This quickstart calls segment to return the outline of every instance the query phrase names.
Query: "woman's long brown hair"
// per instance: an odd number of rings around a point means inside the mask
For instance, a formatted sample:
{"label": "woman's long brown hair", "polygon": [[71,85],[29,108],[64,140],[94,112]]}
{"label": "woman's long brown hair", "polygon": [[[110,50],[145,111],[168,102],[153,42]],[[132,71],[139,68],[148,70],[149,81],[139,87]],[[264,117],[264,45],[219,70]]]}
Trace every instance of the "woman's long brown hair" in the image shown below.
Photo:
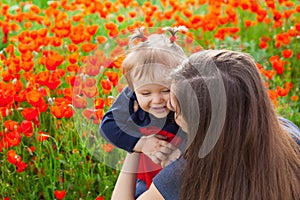
{"label": "woman's long brown hair", "polygon": [[[282,128],[272,105],[269,99],[268,94],[254,60],[247,54],[224,50],[209,50],[197,53],[191,56],[189,62],[183,65],[176,74],[175,79],[176,84],[174,93],[178,99],[183,117],[189,125],[189,138],[188,146],[183,156],[186,160],[186,166],[183,172],[183,181],[181,195],[181,200],[217,200],[222,199],[229,200],[300,200],[300,163],[299,148],[296,143],[286,131]],[[214,125],[211,119],[212,113],[212,99],[206,83],[214,80],[215,76],[205,75],[200,71],[215,67],[221,75],[225,90],[226,98],[226,118],[220,135],[213,149],[203,158],[199,158],[199,152],[210,125]],[[188,84],[196,95],[194,99],[188,93],[188,89],[184,89]],[[201,119],[195,122],[198,115]]]}

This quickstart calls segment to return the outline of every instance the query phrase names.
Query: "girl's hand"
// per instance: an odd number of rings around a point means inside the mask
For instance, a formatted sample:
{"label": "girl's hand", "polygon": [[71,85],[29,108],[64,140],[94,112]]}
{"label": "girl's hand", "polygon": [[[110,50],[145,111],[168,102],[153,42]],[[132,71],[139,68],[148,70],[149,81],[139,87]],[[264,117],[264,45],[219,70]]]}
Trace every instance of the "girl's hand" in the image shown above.
{"label": "girl's hand", "polygon": [[168,158],[163,161],[160,163],[162,167],[163,168],[169,164],[173,161],[177,160],[181,155],[181,151],[177,148],[174,150],[173,150],[171,154],[169,154]]}
{"label": "girl's hand", "polygon": [[136,152],[141,152],[148,156],[154,163],[159,164],[163,161],[168,159],[169,155],[177,148],[170,143],[164,140],[167,137],[159,135],[152,134],[154,135],[146,136],[142,136],[135,146],[133,150]]}

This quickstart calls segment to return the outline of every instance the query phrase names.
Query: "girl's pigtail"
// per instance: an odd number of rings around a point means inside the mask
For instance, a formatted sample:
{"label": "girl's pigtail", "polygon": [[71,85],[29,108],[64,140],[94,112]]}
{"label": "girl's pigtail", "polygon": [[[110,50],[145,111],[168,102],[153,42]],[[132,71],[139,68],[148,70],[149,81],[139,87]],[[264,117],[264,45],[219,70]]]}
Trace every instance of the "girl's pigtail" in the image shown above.
{"label": "girl's pigtail", "polygon": [[170,42],[173,43],[175,43],[173,42],[177,39],[176,38],[175,34],[179,31],[187,32],[189,30],[184,26],[180,26],[176,27],[177,26],[173,27],[166,27],[162,29],[165,30],[166,30],[170,32],[171,33]]}
{"label": "girl's pigtail", "polygon": [[142,27],[135,29],[134,33],[130,36],[129,44],[129,48],[130,47],[134,46],[134,41],[137,39],[141,39],[142,42],[145,42],[147,39],[148,38],[144,35],[143,30],[144,32],[144,28],[142,25]]}

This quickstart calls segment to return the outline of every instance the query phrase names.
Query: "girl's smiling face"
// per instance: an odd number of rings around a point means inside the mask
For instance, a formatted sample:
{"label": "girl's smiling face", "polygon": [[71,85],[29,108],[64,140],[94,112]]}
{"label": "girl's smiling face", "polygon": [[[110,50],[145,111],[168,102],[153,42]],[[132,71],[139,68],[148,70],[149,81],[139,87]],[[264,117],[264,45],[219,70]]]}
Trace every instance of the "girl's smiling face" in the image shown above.
{"label": "girl's smiling face", "polygon": [[155,83],[149,83],[142,85],[135,85],[135,83],[133,83],[133,85],[135,89],[134,91],[135,91],[139,106],[145,111],[148,112],[158,118],[162,118],[166,117],[169,113],[170,111],[167,105],[169,98],[170,89],[166,86]]}

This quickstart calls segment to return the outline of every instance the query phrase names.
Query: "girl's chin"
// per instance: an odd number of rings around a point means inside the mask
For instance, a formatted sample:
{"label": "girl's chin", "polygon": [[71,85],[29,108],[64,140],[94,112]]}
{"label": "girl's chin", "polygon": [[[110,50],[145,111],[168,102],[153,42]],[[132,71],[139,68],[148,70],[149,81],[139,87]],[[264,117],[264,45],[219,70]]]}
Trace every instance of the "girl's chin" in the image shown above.
{"label": "girl's chin", "polygon": [[166,109],[163,110],[165,111],[159,111],[159,112],[151,110],[151,112],[150,113],[157,118],[164,118],[168,115],[170,111]]}

